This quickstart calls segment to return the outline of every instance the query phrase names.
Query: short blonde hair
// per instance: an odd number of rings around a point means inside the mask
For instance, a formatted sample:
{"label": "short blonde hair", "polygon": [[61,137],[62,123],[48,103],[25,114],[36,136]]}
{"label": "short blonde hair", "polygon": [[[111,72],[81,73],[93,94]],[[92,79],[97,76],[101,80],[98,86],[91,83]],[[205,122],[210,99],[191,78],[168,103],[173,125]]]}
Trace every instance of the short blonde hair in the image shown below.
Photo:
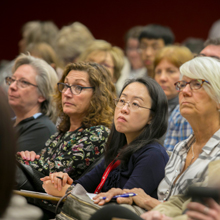
{"label": "short blonde hair", "polygon": [[94,39],[93,35],[92,34],[86,26],[79,22],[74,22],[74,23],[68,26],[64,26],[60,31],[56,39],[56,41],[55,50],[60,58],[65,64],[72,63],[87,47],[91,44]]}
{"label": "short blonde hair", "polygon": [[[116,92],[114,84],[112,83],[111,74],[104,67],[100,65],[95,63],[85,62],[81,62],[77,63],[72,63],[67,65],[63,73],[63,75],[60,81],[62,83],[64,82],[66,77],[70,71],[74,70],[83,71],[87,72],[89,76],[89,80],[90,84],[94,89],[93,95],[90,102],[90,106],[87,113],[82,122],[85,127],[89,127],[99,125],[103,125],[110,128],[112,123],[115,105],[114,104],[114,98],[116,98]],[[58,88],[56,90],[55,99],[59,116],[61,118],[61,122],[58,128],[61,132],[65,132],[69,130],[70,126],[70,120],[69,116],[63,113],[62,104],[62,95]]]}
{"label": "short blonde hair", "polygon": [[171,63],[178,68],[184,63],[192,59],[193,58],[193,54],[192,53],[187,47],[183,46],[171,45],[173,46],[167,46],[161,49],[157,54],[154,61],[154,68],[164,59],[165,59]]}
{"label": "short blonde hair", "polygon": [[15,71],[21,66],[26,64],[31,66],[32,67],[33,67],[37,74],[36,79],[36,85],[37,83],[39,93],[46,99],[42,102],[40,108],[42,113],[46,115],[54,122],[56,122],[57,116],[56,111],[56,107],[54,103],[52,101],[54,93],[55,86],[58,81],[58,78],[56,73],[54,69],[47,63],[43,60],[29,55],[21,54],[16,58],[15,63],[12,70],[13,75]]}
{"label": "short blonde hair", "polygon": [[116,80],[116,82],[119,78],[121,74],[121,71],[124,65],[124,54],[122,50],[118,47],[117,46],[113,46],[109,43],[103,40],[95,40],[80,56],[78,60],[81,61],[86,61],[88,56],[92,53],[92,52],[97,51],[97,52],[102,51],[106,52],[110,54],[113,60],[114,64],[114,77]]}

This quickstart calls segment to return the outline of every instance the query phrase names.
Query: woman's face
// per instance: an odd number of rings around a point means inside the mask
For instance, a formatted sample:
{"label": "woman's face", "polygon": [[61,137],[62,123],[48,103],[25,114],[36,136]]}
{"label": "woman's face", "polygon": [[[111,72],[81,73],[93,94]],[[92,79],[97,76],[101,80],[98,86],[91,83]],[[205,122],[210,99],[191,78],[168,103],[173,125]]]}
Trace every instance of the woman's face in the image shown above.
{"label": "woman's face", "polygon": [[118,132],[123,133],[124,133],[127,139],[128,144],[129,143],[135,139],[142,131],[146,124],[149,123],[150,119],[150,110],[148,109],[143,108],[139,108],[135,111],[131,109],[132,102],[140,106],[148,108],[151,108],[151,99],[149,95],[148,91],[145,85],[141,83],[137,82],[133,83],[129,84],[123,91],[119,99],[121,100],[121,99],[125,101],[125,102],[129,102],[130,106],[129,107],[127,103],[122,107],[120,107],[116,106],[115,110],[114,119],[115,127]]}
{"label": "woman's face", "polygon": [[141,58],[140,54],[138,52],[138,46],[139,44],[138,39],[133,38],[129,38],[127,41],[126,50],[126,55],[131,65],[132,69],[138,69],[143,67],[144,66],[142,61]]}
{"label": "woman's face", "polygon": [[[188,83],[185,88],[180,92],[179,93],[179,97],[180,111],[181,115],[187,119],[192,118],[194,119],[199,116],[206,117],[208,117],[207,118],[216,114],[217,118],[218,121],[219,119],[219,114],[217,110],[218,110],[216,102],[212,99],[210,97],[206,92],[204,88],[202,86],[200,89],[196,90],[191,90],[191,89]],[[183,76],[182,80],[188,82],[189,82],[194,79],[184,76]]]}
{"label": "woman's face", "polygon": [[166,95],[168,100],[173,98],[177,96],[178,95],[178,91],[175,88],[174,83],[178,81],[180,76],[179,68],[178,68],[171,63],[165,59],[162,59],[160,63],[156,66],[155,71],[155,79],[162,88],[164,91],[165,95]]}
{"label": "woman's face", "polygon": [[114,76],[114,62],[112,58],[111,54],[105,51],[95,51],[91,53],[90,53],[87,58],[86,60],[90,62],[94,62],[102,65],[107,69],[108,69],[111,74],[114,84],[116,81],[116,80]]}
{"label": "woman's face", "polygon": [[[70,90],[71,89],[67,89],[63,94],[62,92],[62,102],[63,112],[69,116],[71,120],[72,119],[82,120],[83,118],[87,113],[88,107],[89,109],[91,99],[93,94],[93,89],[82,89],[81,93],[77,95],[73,94]],[[78,85],[82,87],[91,87],[91,86],[89,82],[89,77],[88,73],[84,71],[72,70],[71,70],[66,77],[64,81],[67,85]]]}
{"label": "woman's face", "polygon": [[17,68],[17,69],[12,76],[12,79],[17,80],[9,86],[8,95],[8,99],[9,103],[16,114],[24,114],[28,113],[32,111],[35,112],[32,114],[34,114],[39,111],[40,111],[40,105],[45,99],[39,93],[38,88],[32,85],[28,85],[24,88],[19,87],[17,83],[18,80],[25,82],[31,83],[35,85],[36,85],[36,79],[37,73],[33,67],[29,65],[25,64]]}

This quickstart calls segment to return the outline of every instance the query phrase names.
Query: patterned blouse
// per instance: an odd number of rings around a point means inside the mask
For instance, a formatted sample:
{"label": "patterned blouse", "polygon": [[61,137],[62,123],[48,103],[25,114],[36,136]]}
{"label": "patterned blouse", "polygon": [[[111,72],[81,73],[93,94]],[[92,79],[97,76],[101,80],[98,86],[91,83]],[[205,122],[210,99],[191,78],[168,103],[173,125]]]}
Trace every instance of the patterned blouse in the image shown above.
{"label": "patterned blouse", "polygon": [[26,161],[21,159],[21,157],[17,157],[17,160],[22,163],[29,165],[36,170],[37,170],[45,175],[49,175],[49,173],[58,172],[62,171],[63,172],[68,173],[70,177],[74,179],[78,179],[83,172],[103,153],[104,149],[110,130],[104,126],[101,125],[88,128],[79,128],[74,131],[68,131],[64,133],[57,132],[49,138],[45,144],[45,148],[41,150],[41,155],[39,160],[31,161]]}

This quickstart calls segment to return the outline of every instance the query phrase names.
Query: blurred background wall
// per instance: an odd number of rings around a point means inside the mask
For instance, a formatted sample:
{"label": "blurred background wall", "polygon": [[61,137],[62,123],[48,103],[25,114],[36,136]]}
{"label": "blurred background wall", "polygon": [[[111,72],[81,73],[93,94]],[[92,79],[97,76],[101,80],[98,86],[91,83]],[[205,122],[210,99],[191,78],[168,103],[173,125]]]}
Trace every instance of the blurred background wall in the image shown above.
{"label": "blurred background wall", "polygon": [[104,39],[117,46],[124,47],[124,35],[127,30],[133,26],[138,25],[146,25],[150,23],[157,23],[168,26],[172,29],[176,37],[176,42],[181,42],[188,37],[194,37],[206,39],[212,23],[220,18],[220,0],[181,0],[172,1],[170,0],[116,0],[74,0],[70,1],[64,0],[59,1],[45,0],[32,1],[22,0],[18,1],[0,0],[0,7],[1,11],[0,16],[0,26],[1,30],[0,39],[0,59],[11,60],[15,58],[18,54],[18,42],[21,37],[21,31],[22,25],[28,21],[37,20],[51,20],[60,28],[73,22],[78,21],[86,25],[97,39]]}

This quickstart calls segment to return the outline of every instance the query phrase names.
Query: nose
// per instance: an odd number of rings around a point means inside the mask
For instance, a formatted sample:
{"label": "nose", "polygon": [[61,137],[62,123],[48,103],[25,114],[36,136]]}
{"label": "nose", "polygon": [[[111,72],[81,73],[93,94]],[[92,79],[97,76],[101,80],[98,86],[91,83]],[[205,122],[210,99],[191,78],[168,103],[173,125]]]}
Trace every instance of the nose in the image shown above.
{"label": "nose", "polygon": [[167,81],[167,75],[165,71],[162,71],[159,78],[161,82],[162,81]]}
{"label": "nose", "polygon": [[129,104],[128,103],[124,103],[126,104],[121,108],[121,112],[124,113],[128,113],[129,111]]}
{"label": "nose", "polygon": [[9,87],[10,89],[14,89],[14,90],[18,88],[17,85],[17,81],[15,81],[11,83]]}
{"label": "nose", "polygon": [[147,56],[151,56],[153,54],[153,50],[152,47],[148,47],[145,49],[145,53]]}
{"label": "nose", "polygon": [[63,94],[66,96],[72,96],[73,95],[70,88],[67,88],[65,92]]}
{"label": "nose", "polygon": [[188,83],[182,91],[183,95],[190,95],[192,91],[189,84]]}

